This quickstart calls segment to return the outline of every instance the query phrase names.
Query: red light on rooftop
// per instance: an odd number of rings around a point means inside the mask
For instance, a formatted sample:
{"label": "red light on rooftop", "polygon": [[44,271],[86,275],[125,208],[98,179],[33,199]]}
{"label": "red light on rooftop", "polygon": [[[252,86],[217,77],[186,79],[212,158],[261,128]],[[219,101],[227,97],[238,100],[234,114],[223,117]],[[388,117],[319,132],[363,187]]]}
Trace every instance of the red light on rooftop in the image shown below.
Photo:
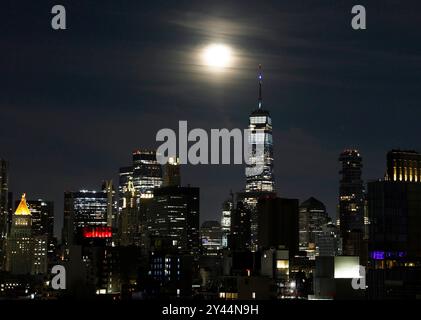
{"label": "red light on rooftop", "polygon": [[111,227],[87,227],[83,228],[83,237],[86,238],[111,238],[112,236],[112,231]]}

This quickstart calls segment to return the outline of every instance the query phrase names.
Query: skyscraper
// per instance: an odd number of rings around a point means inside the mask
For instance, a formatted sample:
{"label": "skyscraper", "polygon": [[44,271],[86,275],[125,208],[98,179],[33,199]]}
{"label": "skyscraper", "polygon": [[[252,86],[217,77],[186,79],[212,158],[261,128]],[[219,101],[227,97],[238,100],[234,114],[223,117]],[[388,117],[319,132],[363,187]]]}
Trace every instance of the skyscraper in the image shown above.
{"label": "skyscraper", "polygon": [[[120,168],[119,184],[118,219],[119,223],[128,226],[123,230],[119,230],[119,234],[123,237],[123,244],[128,245],[132,244],[137,245],[141,245],[145,250],[147,231],[147,227],[146,222],[154,194],[154,190],[162,186],[163,182],[163,169],[156,159],[156,150],[133,150],[132,157],[132,166]],[[164,169],[165,175],[165,183],[169,186],[178,186],[180,182],[180,169],[177,159],[171,159]],[[136,199],[131,199],[131,194],[135,195]],[[131,203],[137,207],[130,207]],[[130,225],[136,221],[136,225]],[[124,211],[125,216],[121,217]],[[139,237],[143,238],[142,242]]]}
{"label": "skyscraper", "polygon": [[139,194],[141,198],[149,198],[153,197],[153,192],[155,188],[159,188],[162,184],[162,167],[158,162],[156,158],[156,151],[152,150],[137,150],[133,152],[133,183],[134,187]]}
{"label": "skyscraper", "polygon": [[4,270],[5,264],[5,256],[6,258],[5,250],[6,238],[8,231],[8,227],[9,223],[8,218],[8,163],[4,160],[0,158],[0,271]]}
{"label": "skyscraper", "polygon": [[[163,174],[161,165],[158,162],[156,158],[156,151],[143,149],[144,150],[135,150],[132,154],[132,166],[121,167],[119,171],[119,213],[121,210],[124,188],[127,188],[130,181],[132,182],[138,196],[144,199],[153,197],[153,190],[162,186],[163,182]],[[173,179],[166,182],[170,183],[177,183],[177,174],[179,183],[179,168],[177,160],[172,159],[171,162],[172,167],[167,170],[168,174],[167,179]]]}
{"label": "skyscraper", "polygon": [[364,237],[364,189],[362,177],[362,158],[358,150],[348,150],[343,151],[340,155],[339,160],[341,164],[341,168],[340,173],[341,177],[339,187],[339,207],[340,227],[341,235],[343,239],[344,251],[344,255],[360,255],[360,247]]}
{"label": "skyscraper", "polygon": [[[54,235],[54,204],[52,201],[48,201],[40,199],[36,200],[27,200],[26,202],[32,217],[32,235],[47,235],[52,238]],[[15,203],[17,208],[21,201]]]}
{"label": "skyscraper", "polygon": [[382,260],[402,258],[421,258],[421,216],[420,212],[421,204],[421,183],[417,183],[394,181],[374,181],[368,183],[368,206],[371,223],[370,226],[370,256],[376,260]]}
{"label": "skyscraper", "polygon": [[128,166],[126,167],[121,167],[119,170],[119,184],[118,188],[119,194],[119,213],[121,209],[124,189],[128,187],[128,183],[133,181],[133,168],[132,166]]}
{"label": "skyscraper", "polygon": [[231,231],[231,226],[232,214],[234,209],[234,205],[233,194],[231,194],[231,198],[226,200],[223,204],[222,207],[221,226],[222,234],[222,246],[225,248],[229,247],[228,246],[228,238]]}
{"label": "skyscraper", "polygon": [[322,232],[322,228],[328,221],[328,217],[325,205],[321,202],[313,197],[312,197],[302,203],[299,207],[299,234],[300,250],[308,250],[311,246],[315,248],[316,235]]}
{"label": "skyscraper", "polygon": [[64,214],[63,237],[63,243],[67,245],[75,244],[80,242],[83,236],[83,229],[89,227],[107,227],[108,196],[106,191],[94,191],[83,190],[75,192],[65,192],[64,197]]}
{"label": "skyscraper", "polygon": [[231,220],[231,229],[230,234],[228,238],[228,246],[231,251],[249,251],[251,246],[251,240],[250,242],[251,233],[250,228],[251,220],[251,211],[248,207],[244,201],[238,201],[236,208],[232,211]]}
{"label": "skyscraper", "polygon": [[238,194],[238,200],[244,202],[246,207],[250,210],[250,242],[251,250],[255,252],[258,248],[258,219],[256,206],[259,198],[266,195],[274,194],[275,186],[274,182],[273,163],[272,121],[269,111],[263,109],[262,104],[262,84],[263,78],[261,70],[261,66],[259,66],[258,81],[259,86],[258,101],[258,107],[250,114],[249,121],[249,138],[248,159],[245,170],[246,180],[245,192]]}
{"label": "skyscraper", "polygon": [[291,257],[298,253],[299,245],[299,235],[298,231],[299,227],[299,207],[297,199],[290,199],[275,197],[259,198],[258,206],[259,228],[259,247],[262,249],[277,248],[281,247],[288,250]]}
{"label": "skyscraper", "polygon": [[319,256],[337,256],[342,255],[342,250],[343,246],[342,243],[342,239],[340,236],[339,228],[335,224],[331,223],[326,223],[328,224],[323,225],[320,232],[315,235],[315,239],[317,254]]}
{"label": "skyscraper", "polygon": [[368,247],[370,266],[368,277],[369,298],[380,299],[394,298],[405,299],[415,299],[421,293],[421,210],[421,182],[418,175],[419,171],[418,163],[419,153],[393,150],[387,154],[387,173],[385,181],[373,181],[368,183],[368,193],[367,198],[370,223],[369,228],[369,243]]}
{"label": "skyscraper", "polygon": [[199,252],[200,241],[199,240],[199,220],[200,198],[200,192],[199,188],[189,187],[164,187],[155,189],[153,201],[147,219],[149,233],[153,237],[170,239],[173,247],[182,253],[197,255]]}
{"label": "skyscraper", "polygon": [[181,184],[180,166],[179,159],[175,157],[170,157],[167,162],[163,167],[163,185],[164,187],[169,186],[180,186]]}
{"label": "skyscraper", "polygon": [[392,150],[387,153],[387,165],[386,180],[391,181],[416,182],[421,182],[421,154],[415,151],[411,150]]}
{"label": "skyscraper", "polygon": [[32,221],[31,213],[27,205],[25,194],[23,194],[20,202],[12,218],[12,223],[10,233],[7,240],[7,270],[14,274],[29,274],[33,271],[34,246],[31,227]]}
{"label": "skyscraper", "polygon": [[[246,167],[246,192],[274,192],[273,155],[272,122],[269,111],[263,109],[262,104],[262,77],[261,66],[259,66],[259,73],[258,75],[259,85],[258,108],[252,112],[249,118],[249,128],[250,132],[249,141],[249,158]],[[260,149],[264,152],[259,152]]]}
{"label": "skyscraper", "polygon": [[119,224],[118,228],[119,240],[121,246],[126,246],[133,245],[140,246],[140,231],[141,225],[139,207],[138,203],[140,200],[137,194],[132,182],[129,180],[128,186],[123,189],[122,205],[120,214],[119,219]]}
{"label": "skyscraper", "polygon": [[[48,257],[53,258],[55,253],[56,243],[54,236],[54,206],[53,202],[39,199],[40,200],[27,200],[27,204],[32,217],[32,235],[34,243],[34,261],[33,274],[46,274],[48,267]],[[18,203],[16,203],[17,207]]]}

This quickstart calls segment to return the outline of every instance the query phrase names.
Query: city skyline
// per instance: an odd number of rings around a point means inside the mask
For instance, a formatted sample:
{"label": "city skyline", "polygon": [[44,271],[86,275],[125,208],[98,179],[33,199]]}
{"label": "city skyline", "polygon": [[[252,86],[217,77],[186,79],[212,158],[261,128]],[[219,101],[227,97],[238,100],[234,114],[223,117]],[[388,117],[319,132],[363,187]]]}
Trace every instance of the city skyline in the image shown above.
{"label": "city skyline", "polygon": [[[9,4],[10,14],[1,20],[14,27],[2,37],[8,49],[1,52],[2,87],[5,93],[0,100],[3,116],[8,119],[1,128],[1,156],[11,162],[11,188],[18,194],[26,192],[33,198],[44,198],[55,202],[57,211],[63,208],[63,190],[96,189],[103,179],[117,179],[118,168],[130,161],[130,154],[133,149],[155,147],[155,133],[163,127],[175,128],[179,119],[188,120],[192,127],[211,128],[246,128],[247,114],[255,108],[256,95],[255,70],[260,62],[265,70],[265,100],[274,124],[275,157],[280,165],[274,169],[278,194],[305,200],[312,195],[326,203],[330,215],[335,214],[337,198],[337,155],[345,148],[358,148],[364,158],[363,180],[383,177],[385,167],[377,164],[383,163],[384,155],[390,148],[421,149],[416,132],[419,109],[418,75],[420,45],[415,41],[417,32],[415,12],[419,11],[419,4],[409,1],[396,12],[394,4],[368,4],[370,27],[360,33],[349,26],[351,2],[335,4],[314,0],[310,5],[292,2],[262,5],[256,1],[248,1],[249,6],[240,6],[233,2],[215,2],[200,6],[185,2],[163,7],[159,4],[139,4],[130,1],[124,6],[107,2],[91,11],[89,4],[67,5],[73,14],[68,17],[69,28],[61,33],[54,32],[48,24],[34,18],[41,14],[48,21],[50,8],[28,3],[25,10],[20,10],[20,4]],[[233,190],[239,190],[244,183],[242,166],[190,166],[183,168],[184,182],[198,185],[195,179],[207,182],[201,185],[203,194],[202,210],[205,220],[215,218],[219,211],[219,203]],[[198,46],[218,41],[230,44],[240,55],[241,60],[231,72],[222,75],[205,73],[192,58]],[[412,114],[404,123],[394,121],[402,114]],[[29,30],[15,22],[24,19],[32,26]],[[13,127],[19,122],[25,127],[24,131],[15,131]],[[393,125],[397,130],[383,130],[386,124]],[[207,194],[215,195],[217,202]]]}
{"label": "city skyline", "polygon": [[267,301],[420,299],[421,295],[421,179],[420,104],[421,45],[418,40],[421,6],[419,1],[335,1],[328,0],[286,1],[231,0],[159,2],[128,0],[121,3],[111,0],[78,2],[63,0],[60,4],[6,1],[0,56],[0,228],[0,300],[68,301],[73,299],[107,302],[155,300],[191,304],[195,307],[159,307],[161,314],[187,312],[191,317],[205,311],[197,305],[205,301],[233,315],[265,306]]}

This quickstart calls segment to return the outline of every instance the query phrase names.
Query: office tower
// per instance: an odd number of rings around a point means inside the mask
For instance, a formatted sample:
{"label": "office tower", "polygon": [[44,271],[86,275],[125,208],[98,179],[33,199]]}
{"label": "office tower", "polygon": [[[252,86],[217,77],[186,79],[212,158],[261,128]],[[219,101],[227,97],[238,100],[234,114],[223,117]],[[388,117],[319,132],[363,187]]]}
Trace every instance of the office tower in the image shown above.
{"label": "office tower", "polygon": [[5,262],[6,254],[5,250],[7,233],[8,233],[9,226],[8,215],[9,217],[8,208],[8,167],[8,163],[4,160],[0,158],[0,271],[4,270],[5,266]]}
{"label": "office tower", "polygon": [[121,246],[127,246],[131,245],[140,246],[141,237],[140,232],[141,223],[140,218],[139,206],[138,202],[140,201],[139,197],[133,185],[133,182],[129,181],[128,186],[123,188],[122,205],[121,210],[119,218],[119,228],[118,226],[119,241]]}
{"label": "office tower", "polygon": [[374,181],[368,183],[368,208],[371,222],[370,227],[370,232],[369,251],[371,258],[377,261],[394,260],[407,259],[416,259],[421,258],[421,216],[420,212],[421,204],[421,183],[393,181]]}
{"label": "office tower", "polygon": [[[54,256],[56,247],[56,243],[54,237],[54,206],[53,202],[40,199],[38,200],[27,200],[27,204],[32,217],[32,233],[34,244],[34,265],[33,274],[46,274],[48,267],[48,258],[52,259]],[[16,202],[16,207],[19,205]]]}
{"label": "office tower", "polygon": [[202,225],[200,229],[200,236],[202,248],[203,255],[214,256],[219,255],[222,248],[222,231],[220,223],[217,221],[205,221]]}
{"label": "office tower", "polygon": [[[26,200],[27,205],[31,214],[32,220],[32,234],[35,236],[47,234],[51,239],[54,235],[54,204],[52,201],[48,201],[40,199],[36,200]],[[17,208],[20,202],[21,201],[15,202]]]}
{"label": "office tower", "polygon": [[362,158],[358,150],[345,150],[340,155],[339,159],[341,166],[340,174],[341,176],[339,188],[339,210],[341,235],[343,239],[344,251],[344,255],[360,255],[363,244],[364,236],[364,190],[362,178]]}
{"label": "office tower", "polygon": [[[113,267],[116,256],[112,248],[113,233],[112,228],[109,224],[109,216],[110,200],[114,207],[115,203],[112,196],[110,198],[110,184],[103,184],[102,190],[98,191],[94,190],[83,190],[72,192],[65,192],[64,197],[64,215],[63,238],[64,260],[67,266],[66,271],[69,275],[69,287],[83,295],[112,293],[116,290],[114,286],[116,272]],[[76,281],[82,281],[84,288],[78,288]],[[86,275],[83,281],[78,274]]]}
{"label": "office tower", "polygon": [[321,256],[338,256],[342,255],[342,239],[340,236],[340,232],[339,228],[330,222],[322,226],[320,232],[316,233],[315,236],[316,251],[316,255]]}
{"label": "office tower", "polygon": [[119,194],[119,213],[121,209],[124,189],[128,187],[128,183],[133,181],[133,167],[131,166],[129,167],[121,167],[119,170],[119,184],[118,188]]}
{"label": "office tower", "polygon": [[156,158],[156,151],[150,150],[137,150],[133,152],[133,183],[134,187],[139,194],[141,198],[149,198],[153,197],[153,192],[155,188],[159,188],[162,184],[162,167],[158,162]]}
{"label": "office tower", "polygon": [[[161,165],[158,162],[156,158],[156,151],[142,149],[144,150],[135,150],[132,154],[132,166],[121,167],[119,171],[119,212],[121,208],[121,200],[123,196],[123,189],[128,186],[129,181],[132,181],[138,195],[142,198],[153,198],[153,190],[162,186],[163,182],[163,174]],[[172,157],[171,164],[174,165],[168,173],[170,174],[167,178],[172,180],[167,183],[177,183],[177,173],[179,177],[178,160],[173,158]]]}
{"label": "office tower", "polygon": [[288,249],[291,257],[298,253],[299,237],[299,218],[298,199],[288,199],[276,197],[269,198],[261,198],[258,203],[259,231],[259,247],[263,249],[276,248]]}
{"label": "office tower", "polygon": [[251,211],[245,203],[238,200],[236,208],[232,211],[231,222],[231,231],[228,237],[228,246],[231,251],[246,251],[250,250],[251,244],[250,236],[251,236],[250,226],[251,220]]}
{"label": "office tower", "polygon": [[369,290],[369,297],[373,299],[416,299],[421,293],[421,217],[420,213],[421,203],[421,182],[389,181],[374,181],[368,183],[368,209],[370,218],[369,253],[370,270],[368,270],[367,283]]}
{"label": "office tower", "polygon": [[258,198],[264,195],[274,193],[275,187],[274,182],[273,161],[272,121],[269,111],[262,108],[262,77],[261,66],[259,66],[258,82],[259,86],[258,105],[257,109],[250,114],[249,121],[249,134],[248,159],[245,170],[246,178],[246,183],[245,194],[239,194],[239,199],[244,202],[250,210],[251,214],[251,220],[250,227],[251,233],[250,237],[251,241],[251,250],[255,252],[258,248],[258,218],[256,209]]}
{"label": "office tower", "polygon": [[386,180],[391,181],[416,182],[421,182],[421,154],[411,150],[392,150],[387,153],[387,163]]}
{"label": "office tower", "polygon": [[227,248],[228,246],[228,238],[231,231],[231,221],[232,213],[234,209],[234,204],[233,195],[231,192],[231,199],[225,200],[222,206],[221,228],[222,232],[222,244],[223,248]]}
{"label": "office tower", "polygon": [[31,273],[36,275],[41,274],[45,275],[48,271],[48,257],[49,243],[48,234],[42,235],[33,235],[33,264]]}
{"label": "office tower", "polygon": [[163,185],[164,187],[171,186],[180,186],[181,184],[180,166],[179,159],[175,157],[170,157],[167,162],[163,167]]}
{"label": "office tower", "polygon": [[[269,111],[262,109],[262,77],[261,68],[260,66],[258,76],[259,86],[258,108],[252,112],[249,118],[249,131],[250,129],[249,144],[250,142],[248,163],[246,166],[246,192],[274,192],[273,159],[272,123]],[[264,151],[261,153],[257,152],[260,150]]]}
{"label": "office tower", "polygon": [[106,191],[95,191],[82,190],[75,192],[65,192],[64,197],[64,215],[63,238],[63,244],[68,245],[79,243],[83,237],[84,228],[86,231],[90,228],[99,227],[107,227],[108,196]]}
{"label": "office tower", "polygon": [[322,233],[322,226],[328,222],[328,217],[325,205],[321,202],[313,197],[312,197],[302,203],[299,207],[299,236],[300,250],[315,249],[315,242],[317,234]]}
{"label": "office tower", "polygon": [[[162,166],[156,161],[156,152],[149,150],[137,150],[132,153],[132,166],[120,168],[119,179],[119,190],[118,215],[120,215],[123,208],[124,190],[127,190],[129,184],[131,182],[136,192],[136,196],[141,199],[136,202],[139,212],[139,222],[143,240],[142,245],[146,245],[147,235],[146,216],[150,208],[152,198],[154,189],[161,187],[163,180]],[[173,159],[171,162],[171,168],[167,168],[167,183],[168,183],[174,186],[179,185],[179,167],[177,159]],[[121,221],[118,217],[116,221]]]}
{"label": "office tower", "polygon": [[199,252],[199,219],[200,197],[200,192],[199,188],[189,187],[164,187],[155,189],[150,211],[147,218],[148,230],[152,237],[163,238],[167,238],[171,239],[171,245],[180,252],[197,255]]}
{"label": "office tower", "polygon": [[12,223],[10,233],[7,240],[7,270],[14,274],[29,274],[32,272],[34,259],[33,250],[33,240],[31,226],[32,223],[31,214],[27,205],[25,194],[23,194],[20,202],[12,218]]}
{"label": "office tower", "polygon": [[116,226],[117,220],[116,222],[117,216],[116,217],[117,212],[117,203],[115,195],[115,193],[112,180],[108,180],[103,182],[102,189],[107,195],[107,226],[112,228]]}

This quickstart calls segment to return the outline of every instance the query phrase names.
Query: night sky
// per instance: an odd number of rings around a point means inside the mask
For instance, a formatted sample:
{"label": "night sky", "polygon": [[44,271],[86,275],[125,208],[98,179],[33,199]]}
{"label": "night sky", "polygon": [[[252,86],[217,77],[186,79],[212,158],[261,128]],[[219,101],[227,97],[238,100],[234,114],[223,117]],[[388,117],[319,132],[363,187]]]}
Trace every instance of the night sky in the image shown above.
{"label": "night sky", "polygon": [[[161,128],[177,129],[179,120],[187,120],[190,128],[246,128],[249,114],[257,105],[256,65],[262,64],[264,69],[263,106],[271,112],[274,128],[275,170],[278,195],[302,200],[313,196],[325,203],[331,215],[335,215],[338,192],[339,168],[338,155],[345,147],[358,148],[363,155],[364,180],[383,178],[385,170],[385,154],[393,148],[421,150],[421,3],[417,1],[297,1],[85,1],[2,1],[0,6],[0,157],[10,160],[10,189],[17,195],[26,191],[29,199],[42,198],[55,201],[58,233],[61,227],[63,211],[63,194],[64,190],[99,189],[103,179],[116,179],[119,167],[131,164],[131,153],[134,149],[156,147],[155,134]],[[239,192],[245,185],[243,165],[219,165],[182,166],[182,182],[201,187],[201,220],[220,219],[220,205],[231,189]],[[221,42],[231,46],[236,56],[235,65],[224,73],[210,73],[198,64],[198,50],[207,44]],[[56,4],[66,5],[68,30],[55,32],[51,27],[51,7]],[[351,28],[351,7],[361,3],[367,8],[367,30],[357,32]]]}

